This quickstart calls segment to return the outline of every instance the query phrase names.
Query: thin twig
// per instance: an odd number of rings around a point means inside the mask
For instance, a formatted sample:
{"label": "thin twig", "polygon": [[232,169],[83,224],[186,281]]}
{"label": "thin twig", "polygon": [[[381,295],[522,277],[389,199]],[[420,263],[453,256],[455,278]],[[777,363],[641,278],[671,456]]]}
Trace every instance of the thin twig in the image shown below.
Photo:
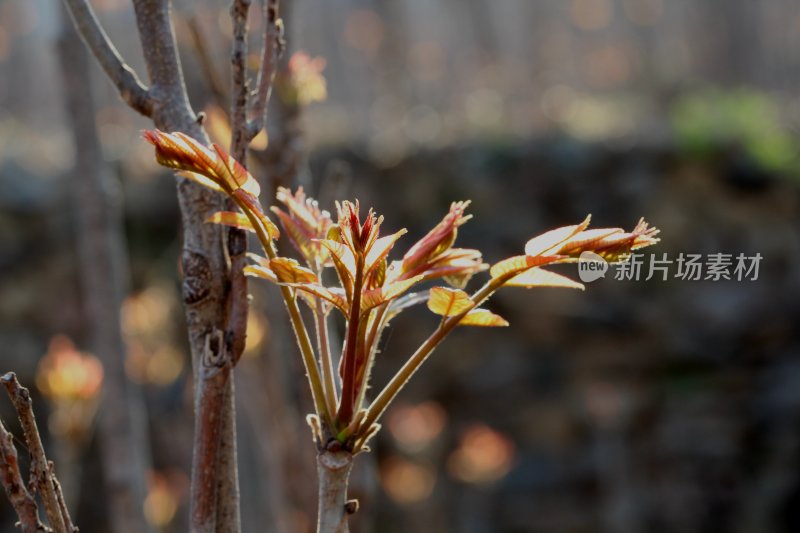
{"label": "thin twig", "polygon": [[247,136],[252,140],[266,125],[268,103],[270,98],[279,61],[285,48],[283,21],[279,18],[279,0],[264,0],[264,36],[263,51],[257,84],[258,88],[254,98],[251,113],[252,117],[247,126]]}
{"label": "thin twig", "polygon": [[246,152],[250,139],[247,135],[247,110],[249,90],[246,61],[247,57],[247,19],[251,2],[250,0],[233,0],[230,10],[233,32],[233,38],[231,58],[232,87],[233,91],[230,111],[232,136],[230,151],[234,158],[242,164],[246,164]]}
{"label": "thin twig", "polygon": [[136,73],[122,58],[100,24],[91,6],[87,0],[64,0],[76,27],[82,38],[112,82],[117,88],[122,99],[133,109],[145,116],[151,117],[154,109],[154,100],[148,89],[140,80]]}
{"label": "thin twig", "polygon": [[23,533],[36,533],[46,531],[39,518],[36,501],[27,489],[19,468],[17,453],[13,443],[13,438],[0,421],[0,478],[10,502],[19,519],[19,524]]}
{"label": "thin twig", "polygon": [[7,391],[19,418],[28,448],[31,454],[31,474],[33,485],[37,487],[42,499],[49,524],[55,533],[73,533],[66,527],[71,521],[63,515],[56,486],[53,482],[53,478],[36,423],[29,391],[20,385],[14,373],[9,371],[0,380]]}

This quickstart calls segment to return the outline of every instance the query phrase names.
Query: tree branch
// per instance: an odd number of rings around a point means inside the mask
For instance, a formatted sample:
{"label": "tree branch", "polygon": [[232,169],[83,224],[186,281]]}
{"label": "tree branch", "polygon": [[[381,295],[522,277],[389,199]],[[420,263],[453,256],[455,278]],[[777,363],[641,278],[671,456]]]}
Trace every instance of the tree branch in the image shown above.
{"label": "tree branch", "polygon": [[31,472],[32,484],[37,487],[42,499],[49,524],[55,533],[73,533],[75,529],[65,508],[60,505],[59,501],[63,501],[63,497],[59,494],[60,488],[54,480],[54,475],[46,457],[41,439],[36,423],[29,391],[20,385],[14,373],[10,371],[0,378],[0,382],[5,387],[18,415],[29,451],[31,455]]}
{"label": "tree branch", "polygon": [[140,80],[133,69],[122,58],[100,24],[91,6],[87,0],[64,0],[78,32],[120,94],[121,98],[132,108],[146,117],[152,117],[154,101],[147,88]]}
{"label": "tree branch", "polygon": [[[223,236],[219,226],[203,223],[208,217],[223,207],[221,196],[182,177],[177,184],[184,230],[182,265],[184,274],[183,293],[195,378],[195,408],[197,424],[195,431],[192,473],[191,512],[193,530],[203,531],[202,527],[221,532],[236,532],[240,529],[236,443],[233,402],[233,382],[229,372],[222,372],[213,380],[203,371],[207,345],[227,329],[226,313],[228,302],[228,266],[223,246]],[[157,127],[166,131],[181,131],[206,144],[210,142],[189,104],[170,16],[170,3],[165,0],[133,0],[141,42],[155,100],[153,119]],[[209,501],[210,497],[215,503],[201,513],[196,509],[198,501]],[[226,342],[215,342],[217,350],[226,351]],[[224,359],[234,361],[234,356],[230,352],[221,354]],[[199,522],[195,522],[195,517],[206,517]],[[219,496],[220,487],[224,494]]]}
{"label": "tree branch", "polygon": [[19,518],[19,525],[24,533],[37,533],[46,531],[39,519],[38,508],[35,500],[26,487],[19,468],[17,452],[13,444],[12,437],[0,421],[0,478],[10,502]]}
{"label": "tree branch", "polygon": [[349,533],[348,517],[357,510],[357,501],[347,502],[347,491],[349,478],[353,465],[353,456],[345,450],[332,451],[324,449],[317,457],[317,466],[319,489],[318,497],[319,503],[317,533]]}
{"label": "tree branch", "polygon": [[264,0],[264,39],[262,56],[258,82],[258,89],[253,102],[252,111],[252,118],[247,125],[247,135],[251,140],[265,127],[266,123],[268,103],[272,90],[279,60],[285,48],[283,21],[279,17],[279,0]]}
{"label": "tree branch", "polygon": [[231,67],[233,92],[230,112],[232,136],[230,152],[236,160],[246,166],[246,153],[249,142],[247,127],[247,109],[249,88],[246,63],[247,55],[247,19],[251,0],[233,0],[230,10],[233,32],[233,37],[231,59]]}

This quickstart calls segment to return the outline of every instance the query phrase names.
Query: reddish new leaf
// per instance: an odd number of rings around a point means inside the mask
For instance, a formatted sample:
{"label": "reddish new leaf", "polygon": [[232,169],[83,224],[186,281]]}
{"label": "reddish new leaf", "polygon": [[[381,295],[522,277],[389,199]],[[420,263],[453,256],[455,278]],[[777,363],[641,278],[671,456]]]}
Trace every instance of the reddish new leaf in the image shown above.
{"label": "reddish new leaf", "polygon": [[[217,145],[208,148],[189,136],[179,132],[170,134],[157,130],[143,132],[144,138],[156,147],[156,159],[161,165],[178,170],[187,171],[203,175],[214,182],[214,189],[222,188],[229,194],[236,190],[241,189],[256,197],[260,194],[260,188],[257,182],[243,167],[221,148]],[[195,180],[204,185],[205,180]]]}

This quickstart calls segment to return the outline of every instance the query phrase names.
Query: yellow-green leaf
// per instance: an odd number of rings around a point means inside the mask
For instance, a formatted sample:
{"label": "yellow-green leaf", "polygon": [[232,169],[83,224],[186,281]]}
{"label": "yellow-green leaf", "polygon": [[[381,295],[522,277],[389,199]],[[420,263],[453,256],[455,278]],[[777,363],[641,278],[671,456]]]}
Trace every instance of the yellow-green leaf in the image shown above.
{"label": "yellow-green leaf", "polygon": [[405,229],[401,229],[401,230],[391,235],[377,239],[371,247],[365,259],[365,275],[368,274],[387,256],[397,240],[408,231]]}
{"label": "yellow-green leaf", "polygon": [[506,286],[514,286],[530,288],[535,287],[556,287],[571,288],[583,290],[584,285],[565,276],[546,270],[535,267],[515,276],[505,283]]}
{"label": "yellow-green leaf", "polygon": [[541,266],[561,260],[560,256],[515,256],[501,261],[493,265],[490,269],[490,274],[492,278],[497,278],[501,276],[524,272],[524,271],[533,267]]}
{"label": "yellow-green leaf", "polygon": [[318,283],[319,281],[316,275],[310,270],[302,266],[295,260],[290,258],[281,257],[270,260],[269,264],[271,269],[275,274],[278,280],[282,283],[300,284],[309,283]]}
{"label": "yellow-green leaf", "polygon": [[478,308],[471,311],[459,321],[459,325],[464,325],[484,327],[504,327],[510,325],[507,321],[501,317],[485,309]]}
{"label": "yellow-green leaf", "polygon": [[207,223],[215,223],[254,232],[255,231],[248,217],[244,213],[234,212],[222,211],[213,214],[204,221]]}
{"label": "yellow-green leaf", "polygon": [[349,292],[355,277],[356,266],[355,257],[349,247],[340,242],[328,239],[323,239],[318,241],[322,245],[330,251],[330,257],[333,262],[338,275],[343,286],[347,287]]}
{"label": "yellow-green leaf", "polygon": [[444,287],[433,287],[430,292],[427,304],[429,309],[437,315],[449,317],[457,315],[462,313],[474,305],[468,294],[460,289],[452,289]]}
{"label": "yellow-green leaf", "polygon": [[245,275],[253,277],[258,277],[276,283],[278,282],[277,278],[272,270],[264,266],[260,265],[249,265],[244,267],[243,271]]}
{"label": "yellow-green leaf", "polygon": [[344,295],[331,289],[325,287],[317,283],[309,283],[305,284],[288,284],[291,286],[301,291],[318,297],[329,302],[343,313],[347,318],[348,314],[348,309]]}
{"label": "yellow-green leaf", "polygon": [[585,230],[574,235],[562,244],[561,249],[562,253],[569,254],[569,253],[587,250],[593,250],[594,246],[613,235],[618,234],[625,234],[621,228],[597,228],[599,229]]}
{"label": "yellow-green leaf", "polygon": [[243,189],[237,189],[231,194],[243,211],[251,213],[262,225],[270,239],[274,240],[279,238],[280,232],[276,225],[269,219],[263,211],[260,203],[256,197]]}
{"label": "yellow-green leaf", "polygon": [[552,250],[565,241],[581,231],[585,230],[588,226],[592,217],[590,214],[581,224],[577,225],[563,227],[551,230],[528,241],[525,247],[525,254],[533,257],[541,255]]}

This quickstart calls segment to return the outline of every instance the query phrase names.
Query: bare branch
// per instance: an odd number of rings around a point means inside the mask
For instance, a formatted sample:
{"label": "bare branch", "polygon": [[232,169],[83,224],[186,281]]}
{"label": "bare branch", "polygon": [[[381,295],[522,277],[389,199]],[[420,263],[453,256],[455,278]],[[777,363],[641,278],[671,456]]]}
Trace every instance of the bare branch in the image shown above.
{"label": "bare branch", "polygon": [[232,79],[233,92],[230,112],[232,136],[231,145],[231,153],[235,159],[245,164],[247,147],[251,138],[247,138],[247,108],[249,92],[246,61],[247,57],[247,19],[251,0],[233,0],[230,11],[233,29],[233,41],[231,57]]}
{"label": "bare branch", "polygon": [[[212,499],[213,515],[217,515],[217,502],[213,502],[220,477],[235,488],[237,493],[226,497],[226,509],[218,510],[230,523],[216,531],[222,533],[240,530],[239,520],[235,435],[219,435],[233,428],[233,401],[217,402],[220,409],[216,414],[206,412],[207,404],[203,395],[203,362],[209,335],[226,331],[227,281],[228,269],[220,227],[203,222],[223,206],[220,195],[181,177],[178,181],[178,196],[183,224],[183,246],[181,262],[184,276],[183,293],[195,378],[195,407],[198,424],[195,437],[195,447],[204,437],[201,421],[213,417],[215,429],[208,434],[216,440],[211,447],[215,452],[204,455],[196,448],[193,462],[193,495],[198,491],[212,491],[203,495]],[[171,2],[167,0],[132,0],[143,54],[150,82],[147,90],[149,115],[160,130],[183,132],[205,144],[210,142],[189,103],[171,18]],[[224,398],[233,399],[233,380],[229,379],[220,380]],[[209,474],[213,482],[196,486],[197,476]],[[87,7],[77,0],[66,0],[79,7]],[[210,464],[216,467],[199,473],[198,468],[209,468]]]}
{"label": "bare branch", "polygon": [[39,519],[36,501],[27,489],[19,468],[17,452],[13,444],[12,436],[6,429],[0,420],[0,478],[10,502],[19,518],[19,525],[24,533],[36,533],[46,531]]}
{"label": "bare branch", "polygon": [[45,511],[49,524],[55,533],[72,533],[75,529],[67,529],[68,524],[72,527],[68,514],[62,515],[57,488],[53,481],[53,476],[46,457],[41,439],[36,423],[29,390],[21,386],[13,372],[9,372],[0,378],[0,382],[5,387],[18,415],[28,448],[31,454],[31,475],[33,483],[37,488],[44,504]]}
{"label": "bare branch", "polygon": [[247,133],[249,140],[253,138],[266,126],[267,106],[272,90],[278,63],[285,49],[283,21],[279,17],[279,0],[264,0],[264,43],[258,82],[258,88],[252,106],[252,118],[248,124]]}
{"label": "bare branch", "polygon": [[121,97],[130,107],[145,116],[151,117],[153,112],[153,99],[147,88],[140,80],[132,68],[122,58],[100,24],[91,6],[87,0],[64,0],[78,32],[107,75],[118,90]]}

